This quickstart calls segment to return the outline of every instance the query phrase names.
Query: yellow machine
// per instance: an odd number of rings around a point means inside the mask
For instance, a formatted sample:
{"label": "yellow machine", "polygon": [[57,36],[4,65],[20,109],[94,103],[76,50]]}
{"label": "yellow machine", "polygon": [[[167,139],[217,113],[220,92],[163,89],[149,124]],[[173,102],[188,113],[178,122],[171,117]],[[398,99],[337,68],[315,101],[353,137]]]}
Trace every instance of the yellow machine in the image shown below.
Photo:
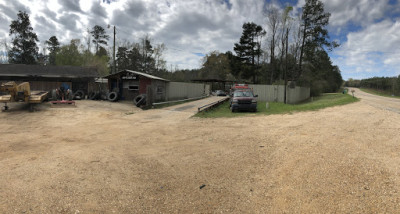
{"label": "yellow machine", "polygon": [[3,110],[8,110],[8,108],[7,103],[14,102],[25,102],[30,104],[30,110],[33,111],[33,105],[39,103],[41,103],[47,98],[48,92],[42,91],[31,91],[30,89],[30,85],[28,82],[24,82],[20,84],[16,84],[16,83],[13,81],[1,84],[0,89],[0,93],[5,93],[5,95],[0,95],[0,102],[5,103]]}

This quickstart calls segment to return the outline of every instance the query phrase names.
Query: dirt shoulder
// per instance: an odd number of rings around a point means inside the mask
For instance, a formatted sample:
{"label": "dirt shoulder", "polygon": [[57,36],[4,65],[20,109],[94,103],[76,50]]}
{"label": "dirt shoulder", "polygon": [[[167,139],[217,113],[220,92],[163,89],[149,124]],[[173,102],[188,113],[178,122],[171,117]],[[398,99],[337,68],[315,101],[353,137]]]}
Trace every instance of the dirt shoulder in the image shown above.
{"label": "dirt shoulder", "polygon": [[370,105],[365,98],[358,103],[316,111],[282,115],[212,119],[189,118],[192,113],[173,109],[142,111],[128,104],[84,101],[78,102],[78,108],[60,109],[45,108],[33,113],[22,111],[0,113],[0,177],[0,213],[17,212],[43,213],[47,212],[82,213],[168,213],[172,212],[187,213],[225,212],[246,213],[291,213],[352,212],[363,213],[386,212],[393,213],[400,209],[400,182],[398,178],[400,162],[400,114]]}

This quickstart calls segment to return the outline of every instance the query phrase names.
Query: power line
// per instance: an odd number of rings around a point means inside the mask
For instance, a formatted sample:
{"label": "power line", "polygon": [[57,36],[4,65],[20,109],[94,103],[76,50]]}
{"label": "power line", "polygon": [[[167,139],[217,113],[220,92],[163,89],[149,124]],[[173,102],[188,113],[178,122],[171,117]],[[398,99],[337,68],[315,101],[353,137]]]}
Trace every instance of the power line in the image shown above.
{"label": "power line", "polygon": [[[191,51],[183,50],[179,48],[168,46],[166,46],[167,51],[174,51],[183,52],[195,55],[199,56],[198,55],[198,53],[199,53],[203,54],[202,51]],[[118,32],[120,31],[131,36],[131,38],[133,38],[139,40],[143,38],[136,36],[133,35],[133,34],[126,32],[128,31],[122,30],[117,27],[116,29],[117,33],[116,39],[120,44],[123,40],[122,38],[118,36]],[[157,43],[164,43],[157,39],[151,38],[151,40],[155,41]]]}

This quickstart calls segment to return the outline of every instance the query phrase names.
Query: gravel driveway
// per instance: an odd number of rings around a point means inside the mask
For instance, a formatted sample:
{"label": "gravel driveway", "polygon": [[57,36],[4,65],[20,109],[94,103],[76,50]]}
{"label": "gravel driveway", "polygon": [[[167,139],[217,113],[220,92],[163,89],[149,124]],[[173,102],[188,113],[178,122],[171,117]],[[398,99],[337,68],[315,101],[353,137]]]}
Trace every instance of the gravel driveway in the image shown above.
{"label": "gravel driveway", "polygon": [[183,111],[159,110],[141,111],[130,104],[88,101],[78,101],[77,108],[57,109],[43,105],[37,112],[31,113],[21,109],[0,114],[0,213],[208,213],[212,212],[241,213],[395,213],[400,210],[400,114],[381,106],[386,104],[390,108],[395,108],[395,102],[388,98],[365,95],[357,91],[356,95],[362,98],[360,102],[321,110],[293,114],[213,119],[189,118],[194,113]]}

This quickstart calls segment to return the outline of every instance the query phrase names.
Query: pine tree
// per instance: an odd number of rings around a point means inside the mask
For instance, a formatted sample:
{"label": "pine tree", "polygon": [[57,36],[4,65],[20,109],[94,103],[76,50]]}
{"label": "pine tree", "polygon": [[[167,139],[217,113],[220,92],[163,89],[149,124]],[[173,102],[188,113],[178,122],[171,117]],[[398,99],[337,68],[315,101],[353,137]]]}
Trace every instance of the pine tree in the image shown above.
{"label": "pine tree", "polygon": [[34,33],[30,23],[29,16],[26,12],[19,11],[17,20],[13,20],[10,25],[10,36],[14,35],[12,42],[12,47],[9,53],[9,62],[19,64],[35,64],[38,56],[38,47],[36,43],[39,41],[37,37],[36,33]]}
{"label": "pine tree", "polygon": [[60,44],[56,36],[53,36],[49,38],[50,39],[46,41],[45,44],[49,46],[46,48],[50,51],[49,56],[49,62],[51,65],[55,65],[56,63],[56,55],[60,48]]}
{"label": "pine tree", "polygon": [[93,38],[92,42],[96,45],[96,54],[99,50],[99,46],[102,44],[107,45],[107,40],[108,42],[109,37],[106,33],[104,28],[98,25],[95,25],[90,33],[91,33]]}
{"label": "pine tree", "polygon": [[237,56],[240,60],[242,64],[241,71],[242,69],[242,77],[246,79],[252,77],[254,84],[256,81],[257,67],[255,63],[257,58],[261,55],[262,51],[261,50],[260,40],[259,38],[266,34],[262,27],[254,23],[243,23],[243,32],[241,37],[239,43],[235,43],[234,51],[235,51]]}
{"label": "pine tree", "polygon": [[335,47],[338,45],[335,43],[331,43],[328,41],[329,37],[328,32],[326,28],[329,22],[330,13],[324,12],[324,6],[322,2],[318,0],[306,0],[306,3],[303,7],[303,11],[301,19],[302,24],[303,28],[303,34],[299,65],[300,67],[300,73],[304,56],[308,60],[312,59],[317,52],[325,46],[330,47]]}

